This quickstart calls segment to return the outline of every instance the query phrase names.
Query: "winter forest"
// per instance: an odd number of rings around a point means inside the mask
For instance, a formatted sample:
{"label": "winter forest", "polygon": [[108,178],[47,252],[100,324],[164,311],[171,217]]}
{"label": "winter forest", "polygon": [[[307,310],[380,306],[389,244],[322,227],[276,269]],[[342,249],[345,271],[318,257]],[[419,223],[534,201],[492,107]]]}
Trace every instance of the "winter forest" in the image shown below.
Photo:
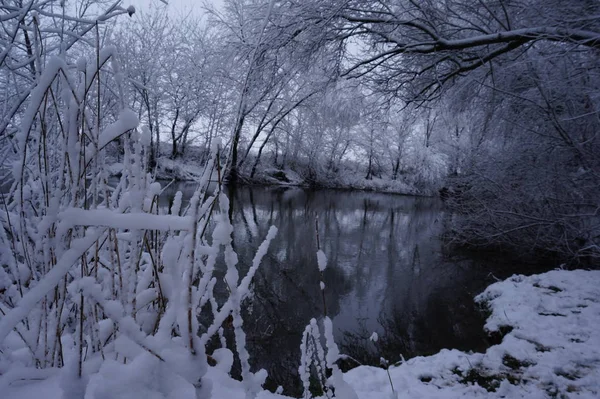
{"label": "winter forest", "polygon": [[594,0],[233,0],[191,2],[187,9],[169,0],[0,0],[0,399],[211,399],[600,398],[600,3]]}

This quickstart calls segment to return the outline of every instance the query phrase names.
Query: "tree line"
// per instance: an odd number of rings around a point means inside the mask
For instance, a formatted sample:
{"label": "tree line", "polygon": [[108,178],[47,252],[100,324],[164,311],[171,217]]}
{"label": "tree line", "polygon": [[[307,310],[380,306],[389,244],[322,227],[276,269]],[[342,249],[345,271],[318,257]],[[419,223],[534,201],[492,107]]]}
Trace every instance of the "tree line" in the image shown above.
{"label": "tree line", "polygon": [[[368,1],[364,0],[304,1],[226,0],[221,7],[205,6],[202,13],[174,18],[161,3],[139,10],[129,19],[85,27],[85,14],[99,2],[77,2],[80,15],[65,22],[62,30],[36,24],[39,19],[17,3],[4,6],[2,42],[16,45],[0,54],[2,87],[0,136],[10,142],[28,98],[28,89],[38,77],[48,55],[69,48],[71,54],[86,52],[79,29],[97,30],[97,41],[117,46],[122,66],[124,95],[150,134],[150,167],[160,166],[162,158],[181,159],[201,165],[206,162],[215,138],[223,139],[229,179],[258,179],[290,169],[306,182],[323,185],[352,179],[398,181],[413,192],[431,194],[440,189],[457,216],[450,222],[448,238],[453,243],[556,253],[568,259],[589,260],[597,257],[599,236],[598,65],[600,6],[593,1],[487,0]],[[116,119],[119,104],[104,104],[101,111]],[[62,46],[46,44],[59,35],[65,37]],[[50,1],[42,13],[58,16]],[[115,145],[115,163],[123,151]],[[2,145],[3,151],[10,154],[11,145]]]}

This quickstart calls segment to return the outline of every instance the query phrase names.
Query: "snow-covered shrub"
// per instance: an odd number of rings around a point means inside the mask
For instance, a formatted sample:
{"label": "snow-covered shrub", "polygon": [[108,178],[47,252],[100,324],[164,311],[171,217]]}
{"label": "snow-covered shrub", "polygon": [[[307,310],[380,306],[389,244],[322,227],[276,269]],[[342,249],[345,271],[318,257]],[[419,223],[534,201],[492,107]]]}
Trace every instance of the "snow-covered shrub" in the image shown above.
{"label": "snow-covered shrub", "polygon": [[[168,211],[157,206],[162,187],[147,173],[150,138],[148,129],[139,129],[137,115],[126,107],[128,102],[122,91],[124,83],[113,47],[98,47],[88,57],[78,59],[74,66],[67,51],[38,60],[36,81],[25,102],[25,111],[13,115],[12,125],[19,127],[9,139],[14,151],[11,184],[1,201],[0,221],[0,387],[18,380],[39,379],[59,372],[64,398],[115,398],[148,393],[152,397],[209,398],[211,383],[205,376],[208,367],[205,345],[229,316],[233,319],[236,346],[242,366],[242,377],[248,399],[255,397],[266,377],[266,372],[250,373],[241,315],[242,302],[248,297],[251,280],[277,231],[272,227],[246,275],[241,279],[236,266],[238,258],[231,245],[232,226],[228,218],[229,202],[222,190],[207,191],[211,174],[222,176],[218,160],[220,145],[215,142],[213,154],[188,205],[183,208],[181,192]],[[229,297],[218,307],[213,295],[215,262],[220,252],[225,254]],[[105,163],[107,148],[118,139],[125,149],[119,181],[109,180],[109,169]],[[198,314],[210,303],[213,318],[200,330]]]}

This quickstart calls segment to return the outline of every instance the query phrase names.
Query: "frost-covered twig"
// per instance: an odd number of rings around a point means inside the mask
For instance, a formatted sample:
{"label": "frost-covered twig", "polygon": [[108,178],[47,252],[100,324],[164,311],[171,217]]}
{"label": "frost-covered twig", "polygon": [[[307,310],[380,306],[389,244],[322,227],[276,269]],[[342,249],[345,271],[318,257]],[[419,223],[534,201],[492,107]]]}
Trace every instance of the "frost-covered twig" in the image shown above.
{"label": "frost-covered twig", "polygon": [[[311,319],[310,324],[305,328],[300,346],[301,352],[301,362],[298,370],[304,389],[304,399],[313,398],[310,389],[310,383],[311,375],[316,374],[317,381],[327,398],[359,399],[353,389],[345,382],[341,371],[336,362],[343,357],[340,353],[333,335],[333,322],[325,313],[323,320],[323,341],[316,319]],[[317,265],[323,281],[323,273],[327,265],[327,257],[320,247],[318,219],[315,223],[317,242]],[[324,291],[325,285],[321,280],[320,285],[324,306],[324,312],[326,312]],[[324,348],[322,340],[325,344]]]}

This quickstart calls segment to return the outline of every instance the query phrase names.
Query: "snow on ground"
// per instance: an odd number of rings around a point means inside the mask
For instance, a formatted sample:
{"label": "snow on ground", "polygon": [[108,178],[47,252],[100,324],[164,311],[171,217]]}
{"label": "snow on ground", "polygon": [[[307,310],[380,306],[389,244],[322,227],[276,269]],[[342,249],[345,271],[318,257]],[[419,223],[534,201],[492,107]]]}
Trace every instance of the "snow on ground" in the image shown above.
{"label": "snow on ground", "polygon": [[185,181],[197,181],[201,179],[203,171],[203,166],[192,162],[183,162],[179,160],[173,160],[166,157],[161,157],[156,160],[157,164],[156,175],[156,179],[173,179]]}
{"label": "snow on ground", "polygon": [[[500,344],[492,346],[484,353],[467,354],[456,350],[444,350],[434,356],[413,358],[398,367],[390,368],[391,377],[399,397],[424,398],[600,398],[600,271],[579,271],[555,271],[528,277],[518,275],[492,285],[476,298],[477,302],[488,308],[491,313],[485,326],[486,330],[496,334],[507,333]],[[380,398],[392,389],[385,370],[369,367],[360,367],[347,373],[346,377],[362,399]]]}
{"label": "snow on ground", "polygon": [[380,178],[374,177],[370,179],[366,179],[363,172],[358,173],[348,170],[321,176],[313,180],[306,180],[298,173],[288,168],[284,170],[260,166],[251,182],[270,185],[293,186],[305,186],[314,185],[321,187],[339,189],[349,189],[411,195],[423,195],[430,196],[436,193],[432,186],[428,188],[418,188],[416,184],[410,184],[401,180],[393,180],[389,178]]}
{"label": "snow on ground", "polygon": [[[360,399],[393,399],[390,378],[398,398],[588,398],[600,398],[600,271],[572,271],[556,270],[541,275],[525,276],[517,275],[489,287],[475,300],[490,312],[485,328],[502,342],[492,346],[484,353],[467,353],[455,350],[444,350],[433,356],[417,357],[389,369],[390,376],[381,368],[362,366],[347,372],[343,377],[355,391]],[[212,381],[212,397],[218,399],[240,399],[245,397],[242,383],[232,379],[226,374],[231,362],[226,361],[210,368],[206,377]],[[57,399],[61,397],[56,377],[45,381],[3,389],[2,399],[28,399],[32,398]],[[257,398],[264,399],[281,399],[285,396],[263,392]],[[166,396],[140,394],[124,396],[133,399]],[[90,394],[85,399],[98,399]],[[225,359],[229,356],[216,356]]]}
{"label": "snow on ground", "polygon": [[[249,176],[250,172],[248,168],[241,170],[243,180],[249,183],[284,186],[308,186],[312,184],[321,187],[340,189],[349,189],[411,195],[422,195],[431,196],[437,193],[436,185],[431,184],[418,184],[414,182],[408,182],[401,179],[395,180],[388,178],[376,178],[366,179],[363,172],[358,172],[346,170],[330,175],[324,175],[314,180],[307,180],[297,172],[289,168],[281,169],[260,164],[257,169],[255,176],[250,180]],[[167,157],[161,157],[157,158],[156,178],[169,180],[174,179],[180,181],[196,181],[201,178],[203,171],[203,165],[199,158],[171,159]],[[216,173],[211,179],[217,180]],[[111,169],[110,173],[118,174]]]}
{"label": "snow on ground", "polygon": [[[193,388],[188,384],[175,378],[167,381],[172,385],[169,396],[152,389],[159,381],[164,382],[154,374],[141,375],[148,371],[140,367],[137,373],[132,370],[128,370],[126,366],[120,365],[121,369],[113,367],[113,372],[100,378],[91,379],[85,399],[178,399],[196,398]],[[59,378],[55,377],[47,380],[20,386],[14,386],[0,391],[0,399],[63,399]],[[212,381],[212,399],[246,399],[243,383],[230,378],[225,372],[216,367],[210,367],[205,379]],[[290,399],[288,397],[265,391],[258,394],[257,399]]]}

